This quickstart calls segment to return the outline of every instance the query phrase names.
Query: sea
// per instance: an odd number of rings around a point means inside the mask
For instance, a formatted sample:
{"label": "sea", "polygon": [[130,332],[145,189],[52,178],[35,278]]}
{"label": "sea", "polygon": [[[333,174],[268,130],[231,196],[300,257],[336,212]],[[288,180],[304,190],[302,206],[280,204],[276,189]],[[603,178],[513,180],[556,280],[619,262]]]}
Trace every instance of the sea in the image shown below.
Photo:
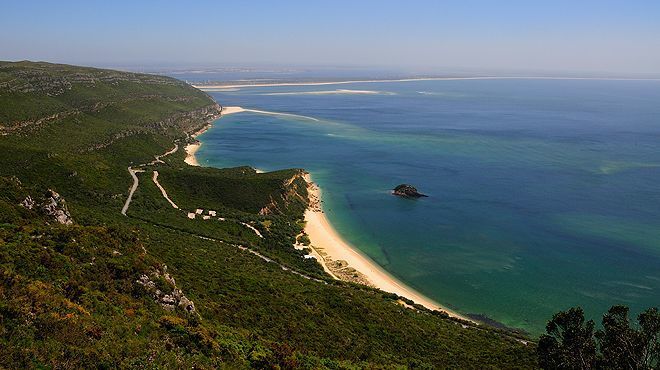
{"label": "sea", "polygon": [[[292,115],[245,112],[225,116],[199,138],[203,144],[196,157],[203,166],[228,167],[247,165],[266,171],[288,168],[306,168],[323,190],[323,211],[341,236],[392,275],[428,297],[460,313],[492,321],[539,336],[554,313],[579,305],[596,322],[612,304],[629,305],[633,319],[642,310],[660,304],[660,81],[629,80],[531,79],[471,79],[230,88],[209,94],[223,105]],[[405,199],[391,195],[391,189],[402,183],[414,185],[427,198]]]}

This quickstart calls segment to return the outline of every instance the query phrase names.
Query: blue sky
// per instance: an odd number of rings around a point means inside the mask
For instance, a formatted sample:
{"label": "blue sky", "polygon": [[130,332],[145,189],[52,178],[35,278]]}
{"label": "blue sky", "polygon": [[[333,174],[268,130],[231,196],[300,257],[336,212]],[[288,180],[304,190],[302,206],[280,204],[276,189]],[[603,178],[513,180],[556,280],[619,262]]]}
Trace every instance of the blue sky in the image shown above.
{"label": "blue sky", "polygon": [[54,1],[4,0],[0,12],[0,60],[38,60],[97,65],[156,65],[189,66],[242,65],[368,66],[416,71],[475,70],[534,71],[573,71],[627,73],[660,73],[660,1],[572,0],[537,1],[477,0],[434,1],[341,0],[327,1],[220,1]]}

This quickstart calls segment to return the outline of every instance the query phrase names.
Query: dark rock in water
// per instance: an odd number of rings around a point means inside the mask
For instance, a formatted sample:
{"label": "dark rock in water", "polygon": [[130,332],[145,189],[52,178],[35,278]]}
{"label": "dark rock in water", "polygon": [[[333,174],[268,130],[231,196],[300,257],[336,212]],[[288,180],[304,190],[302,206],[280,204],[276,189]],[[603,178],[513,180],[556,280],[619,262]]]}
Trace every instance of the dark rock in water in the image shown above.
{"label": "dark rock in water", "polygon": [[422,194],[418,192],[418,191],[414,186],[407,184],[403,184],[396,186],[393,190],[392,194],[395,195],[410,198],[428,197],[427,196],[427,195]]}

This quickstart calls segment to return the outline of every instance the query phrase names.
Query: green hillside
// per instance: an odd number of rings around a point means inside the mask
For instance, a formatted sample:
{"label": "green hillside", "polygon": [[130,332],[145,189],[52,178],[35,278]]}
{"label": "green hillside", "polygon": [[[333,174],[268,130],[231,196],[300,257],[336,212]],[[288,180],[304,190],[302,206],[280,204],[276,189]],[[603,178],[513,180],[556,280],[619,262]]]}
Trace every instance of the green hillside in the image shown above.
{"label": "green hillside", "polygon": [[[0,63],[0,368],[105,368],[118,367],[173,368],[536,368],[535,344],[506,331],[452,320],[441,313],[403,307],[397,296],[359,285],[336,281],[327,276],[319,264],[293,248],[307,204],[307,193],[302,170],[296,169],[259,174],[249,167],[222,169],[190,167],[184,163],[183,146],[192,140],[189,136],[217,117],[221,108],[204,93],[180,81],[166,77],[45,63]],[[139,183],[126,212],[122,215],[133,181],[128,167],[136,172]],[[167,200],[158,185],[167,191]]]}

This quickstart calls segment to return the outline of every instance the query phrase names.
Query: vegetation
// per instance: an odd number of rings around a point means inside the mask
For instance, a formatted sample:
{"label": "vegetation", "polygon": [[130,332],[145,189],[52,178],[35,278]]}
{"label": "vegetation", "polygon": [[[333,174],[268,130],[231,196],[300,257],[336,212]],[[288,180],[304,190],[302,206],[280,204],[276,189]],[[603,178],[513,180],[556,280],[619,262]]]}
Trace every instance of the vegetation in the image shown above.
{"label": "vegetation", "polygon": [[602,329],[595,331],[595,323],[591,320],[585,321],[583,309],[579,308],[572,308],[568,311],[555,314],[547,326],[547,333],[541,337],[538,346],[539,365],[546,369],[656,369],[660,364],[660,314],[657,308],[648,309],[639,315],[637,328],[631,327],[628,317],[629,308],[623,306],[613,306],[602,318]]}
{"label": "vegetation", "polygon": [[[96,367],[233,368],[537,368],[534,344],[502,330],[460,322],[417,305],[413,310],[400,304],[400,297],[363,286],[332,280],[315,261],[292,247],[301,233],[308,194],[300,169],[259,174],[247,167],[228,169],[192,168],[184,163],[181,149],[153,164],[154,156],[191,141],[190,134],[205,126],[220,108],[210,97],[180,81],[164,77],[42,63],[0,63],[0,368],[92,368]],[[126,168],[140,164],[139,183],[126,217],[120,213],[133,180]],[[152,181],[153,171],[159,171],[159,181],[180,209],[173,208]],[[188,219],[188,212],[198,209],[217,211],[215,217]],[[71,226],[57,223],[57,214],[70,216]]]}

